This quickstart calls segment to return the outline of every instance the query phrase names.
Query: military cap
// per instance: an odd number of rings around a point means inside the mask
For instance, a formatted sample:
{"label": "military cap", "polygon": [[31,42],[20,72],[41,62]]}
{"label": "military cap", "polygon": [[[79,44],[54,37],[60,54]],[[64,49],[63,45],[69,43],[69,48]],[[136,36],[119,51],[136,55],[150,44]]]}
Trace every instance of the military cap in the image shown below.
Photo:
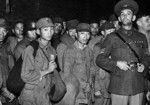
{"label": "military cap", "polygon": [[77,31],[79,32],[83,31],[88,32],[90,32],[90,25],[87,23],[80,23],[77,27]]}
{"label": "military cap", "polygon": [[67,21],[66,26],[67,24],[67,29],[76,29],[78,24],[79,24],[79,21],[75,19],[76,20],[71,20]]}
{"label": "military cap", "polygon": [[113,23],[107,21],[106,23],[105,21],[104,25],[103,23],[101,27],[100,26],[101,31],[111,29],[115,29],[115,27]]}
{"label": "military cap", "polygon": [[63,23],[63,19],[59,17],[55,17],[53,21],[55,23],[61,23],[62,24]]}
{"label": "military cap", "polygon": [[121,11],[124,9],[128,9],[132,10],[135,15],[138,11],[139,10],[139,6],[136,1],[132,0],[123,0],[119,1],[115,6],[114,11],[119,17]]}
{"label": "military cap", "polygon": [[0,27],[8,28],[7,27],[7,23],[5,19],[1,18],[0,19]]}
{"label": "military cap", "polygon": [[41,28],[50,27],[54,26],[54,25],[51,19],[46,17],[47,18],[42,18],[37,21],[36,26],[37,29]]}

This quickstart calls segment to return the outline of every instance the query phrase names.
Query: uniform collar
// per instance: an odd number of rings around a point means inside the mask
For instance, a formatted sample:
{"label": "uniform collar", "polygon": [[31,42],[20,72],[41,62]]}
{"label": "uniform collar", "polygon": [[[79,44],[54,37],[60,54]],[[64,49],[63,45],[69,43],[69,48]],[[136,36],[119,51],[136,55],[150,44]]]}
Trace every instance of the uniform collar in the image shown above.
{"label": "uniform collar", "polygon": [[49,48],[47,47],[51,46],[51,42],[49,40],[49,43],[45,46],[42,44],[40,38],[38,39],[39,45],[39,47],[43,49],[45,48]]}
{"label": "uniform collar", "polygon": [[77,41],[76,40],[74,44],[76,48],[82,50],[86,48],[88,46],[86,45],[82,48],[79,47],[79,42]]}
{"label": "uniform collar", "polygon": [[129,30],[123,29],[125,28],[120,28],[119,32],[123,34],[124,35],[131,36],[133,31],[133,28],[132,28]]}

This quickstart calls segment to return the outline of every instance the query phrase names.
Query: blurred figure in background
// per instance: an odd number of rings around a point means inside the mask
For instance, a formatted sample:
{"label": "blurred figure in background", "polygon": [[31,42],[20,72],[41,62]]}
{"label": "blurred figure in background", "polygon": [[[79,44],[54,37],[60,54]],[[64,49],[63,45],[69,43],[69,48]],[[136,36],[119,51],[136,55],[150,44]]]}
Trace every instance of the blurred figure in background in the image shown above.
{"label": "blurred figure in background", "polygon": [[59,66],[62,71],[63,56],[64,53],[67,48],[67,47],[71,47],[74,43],[75,42],[77,37],[77,33],[76,29],[78,24],[79,24],[79,21],[75,19],[76,20],[71,20],[67,21],[67,30],[65,34],[64,35],[63,34],[61,38],[61,42],[57,47],[57,51],[56,49],[57,53]]}
{"label": "blurred figure in background", "polygon": [[113,23],[117,31],[118,30],[119,30],[120,27],[118,19],[116,15],[114,14],[112,14],[111,16],[110,14],[109,21]]}
{"label": "blurred figure in background", "polygon": [[61,34],[63,27],[63,19],[59,17],[55,17],[53,21],[54,23],[54,34],[51,41],[52,46],[56,49],[58,45],[61,41],[60,39],[62,35],[62,32]]}
{"label": "blurred figure in background", "polygon": [[[110,81],[110,75],[108,71],[106,71],[103,69],[97,66],[96,65],[95,63],[96,74],[95,85],[95,101],[94,105],[110,105],[110,93],[108,92],[108,88]],[[101,45],[102,45],[107,36],[108,35],[114,32],[115,31],[115,27],[114,27],[113,23],[107,22],[105,22],[100,28],[102,34],[101,36],[101,40],[97,43],[95,44],[93,49],[94,59],[96,59],[97,55],[101,52],[103,52],[102,48],[101,50]]]}
{"label": "blurred figure in background", "polygon": [[99,24],[96,22],[91,22],[90,27],[91,33],[91,37],[89,41],[88,45],[91,50],[93,50],[93,46],[100,41],[101,37],[100,33],[99,32]]}
{"label": "blurred figure in background", "polygon": [[[65,83],[67,88],[67,91],[65,95],[62,100],[58,103],[55,105],[73,105],[75,104],[74,100],[75,102],[75,96],[76,98],[77,91],[76,91],[78,86],[78,82],[74,80],[75,81],[67,81],[69,80],[65,79],[64,74],[65,71],[63,70],[65,70],[64,65],[64,54],[68,48],[72,48],[77,38],[77,29],[76,31],[77,26],[79,23],[79,21],[75,19],[76,20],[71,20],[67,21],[67,28],[66,32],[61,38],[61,42],[58,46],[57,49],[57,53],[59,66],[61,70],[61,73],[60,71],[63,80],[64,80]],[[74,77],[70,77],[70,79],[72,78]]]}
{"label": "blurred figure in background", "polygon": [[18,42],[19,42],[23,39],[24,35],[23,36],[24,26],[24,21],[19,19],[18,20],[14,22],[12,30],[13,35],[9,36],[6,42],[7,43],[9,43],[12,53],[14,54],[14,50]]}
{"label": "blurred figure in background", "polygon": [[33,20],[27,20],[25,23],[24,31],[25,33],[25,37],[23,38],[24,39],[19,42],[18,43],[15,48],[14,53],[16,61],[20,56],[24,50],[27,46],[28,44],[29,46],[30,41],[35,40],[37,38],[36,31],[36,24],[35,26],[36,22]]}
{"label": "blurred figure in background", "polygon": [[136,22],[136,23],[138,27],[138,31],[142,33],[146,36],[148,43],[148,47],[149,53],[150,55],[150,16],[146,15],[142,15],[144,16],[139,17]]}
{"label": "blurred figure in background", "polygon": [[[10,71],[13,66],[14,62],[13,55],[11,53],[9,44],[5,43],[3,43],[4,40],[8,32],[7,29],[8,25],[5,19],[0,18],[0,86],[2,94],[3,97],[4,95],[4,99],[3,101],[4,103],[8,101],[8,102],[13,100],[15,97],[14,95],[7,90],[6,83],[8,76]],[[1,100],[2,96],[1,98],[0,96],[0,102]]]}
{"label": "blurred figure in background", "polygon": [[[142,15],[140,16],[139,16],[136,22],[138,29],[138,31],[142,33],[146,36],[148,43],[148,52],[150,56],[150,17],[147,15]],[[150,95],[150,91],[149,93],[150,87],[150,72],[148,72],[146,76],[146,81],[145,79],[146,83],[145,85],[148,89],[148,91],[145,91],[145,93],[143,97],[143,105],[144,105],[149,102],[146,101],[148,100],[149,101],[150,101],[149,97]],[[146,100],[146,96],[147,96],[147,100]],[[147,95],[146,94],[147,92]]]}

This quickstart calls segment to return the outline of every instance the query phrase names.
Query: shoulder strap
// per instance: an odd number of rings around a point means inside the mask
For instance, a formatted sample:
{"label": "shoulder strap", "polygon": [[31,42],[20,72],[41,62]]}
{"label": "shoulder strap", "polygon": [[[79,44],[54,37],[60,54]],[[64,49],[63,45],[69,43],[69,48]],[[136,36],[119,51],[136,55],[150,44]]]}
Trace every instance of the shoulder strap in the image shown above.
{"label": "shoulder strap", "polygon": [[35,41],[31,41],[29,45],[33,47],[34,50],[33,55],[35,57],[38,49],[39,47],[39,42],[34,40]]}
{"label": "shoulder strap", "polygon": [[136,53],[136,49],[135,51],[134,48],[130,46],[130,42],[129,44],[117,31],[116,34],[128,47],[129,47],[137,59],[139,63],[140,62],[141,62],[140,58],[137,52]]}

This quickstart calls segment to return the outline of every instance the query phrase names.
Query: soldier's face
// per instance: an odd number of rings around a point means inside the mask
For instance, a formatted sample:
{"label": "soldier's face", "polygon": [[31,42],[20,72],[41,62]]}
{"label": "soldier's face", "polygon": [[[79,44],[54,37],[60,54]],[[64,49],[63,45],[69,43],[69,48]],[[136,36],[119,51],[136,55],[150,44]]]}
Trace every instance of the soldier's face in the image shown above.
{"label": "soldier's face", "polygon": [[54,26],[54,31],[56,34],[60,32],[61,32],[62,28],[62,24],[60,23],[55,23]]}
{"label": "soldier's face", "polygon": [[23,23],[17,23],[14,28],[14,34],[18,37],[22,37],[23,33],[24,26]]}
{"label": "soldier's face", "polygon": [[76,29],[69,29],[68,32],[71,37],[75,40],[75,39],[77,36],[77,34]]}
{"label": "soldier's face", "polygon": [[77,39],[79,43],[86,45],[90,37],[90,32],[86,32],[85,31],[81,32],[78,32]]}
{"label": "soldier's face", "polygon": [[149,31],[150,29],[150,17],[149,16],[145,16],[141,18],[141,27],[144,29],[142,30]]}
{"label": "soldier's face", "polygon": [[37,36],[36,34],[36,30],[28,30],[27,34],[28,32],[28,36],[31,40],[35,40]]}
{"label": "soldier's face", "polygon": [[[37,36],[36,33],[36,29],[31,29],[33,30],[28,30],[27,33],[28,38],[32,40],[35,40]],[[32,28],[36,28],[36,23],[34,22],[31,23]]]}
{"label": "soldier's face", "polygon": [[7,31],[4,27],[0,27],[0,41],[1,43],[4,39],[7,33]]}
{"label": "soldier's face", "polygon": [[130,25],[132,23],[133,19],[133,12],[129,9],[125,9],[123,10],[122,10],[120,15],[119,18],[120,22],[124,25]]}
{"label": "soldier's face", "polygon": [[47,41],[51,40],[52,37],[54,33],[54,28],[52,27],[44,27],[46,28],[41,28],[40,31],[41,38]]}
{"label": "soldier's face", "polygon": [[91,26],[91,31],[92,35],[94,35],[98,34],[99,28],[98,29],[98,24],[96,23],[92,23]]}

